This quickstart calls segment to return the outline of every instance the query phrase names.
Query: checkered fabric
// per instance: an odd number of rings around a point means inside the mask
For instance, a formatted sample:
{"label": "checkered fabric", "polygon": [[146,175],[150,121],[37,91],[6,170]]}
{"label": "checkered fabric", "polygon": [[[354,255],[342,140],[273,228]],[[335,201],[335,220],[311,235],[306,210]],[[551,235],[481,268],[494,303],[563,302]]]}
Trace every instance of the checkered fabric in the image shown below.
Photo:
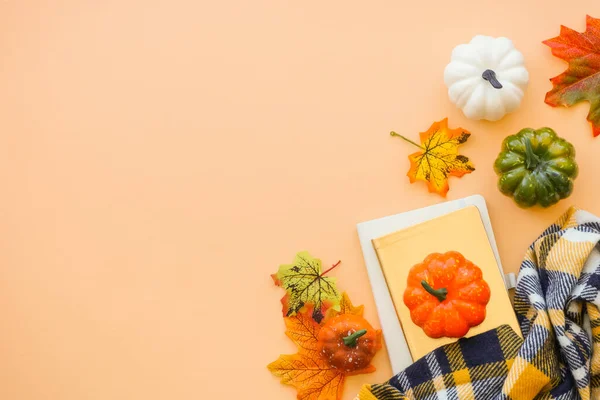
{"label": "checkered fabric", "polygon": [[384,384],[364,386],[356,399],[361,400],[390,400],[401,399],[434,400],[461,400],[465,399],[484,400],[596,400],[600,398],[600,218],[584,211],[572,208],[545,231],[529,248],[520,269],[515,292],[514,306],[523,333],[524,341],[506,326],[438,348],[419,360]]}
{"label": "checkered fabric", "polygon": [[431,352],[391,379],[385,384],[364,386],[357,398],[361,400],[391,399],[415,399],[432,400],[445,399],[452,400],[493,398],[494,395],[500,393],[509,370],[523,341],[507,324],[498,328],[467,339],[461,339],[454,343],[439,348]]}

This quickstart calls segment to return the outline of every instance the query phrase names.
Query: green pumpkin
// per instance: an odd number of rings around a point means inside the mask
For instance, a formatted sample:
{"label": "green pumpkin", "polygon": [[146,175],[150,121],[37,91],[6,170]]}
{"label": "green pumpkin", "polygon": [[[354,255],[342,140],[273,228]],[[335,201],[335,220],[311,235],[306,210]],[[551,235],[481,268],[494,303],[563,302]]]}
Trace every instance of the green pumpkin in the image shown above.
{"label": "green pumpkin", "polygon": [[567,197],[572,193],[574,180],[578,173],[578,168],[574,158],[575,150],[572,144],[561,138],[550,128],[542,128],[537,130],[526,128],[514,135],[509,136],[503,141],[502,150],[495,162],[494,168],[499,177],[498,187],[503,194],[513,197],[516,203],[522,207],[530,207],[536,204],[546,207],[550,206]]}

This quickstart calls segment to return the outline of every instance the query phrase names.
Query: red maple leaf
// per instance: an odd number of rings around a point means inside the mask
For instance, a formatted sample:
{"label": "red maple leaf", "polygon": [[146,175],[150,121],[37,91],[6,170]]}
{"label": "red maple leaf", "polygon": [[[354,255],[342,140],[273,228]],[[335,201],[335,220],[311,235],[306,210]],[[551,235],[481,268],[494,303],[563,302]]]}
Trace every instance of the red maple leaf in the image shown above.
{"label": "red maple leaf", "polygon": [[569,66],[565,72],[551,79],[554,86],[546,95],[545,102],[552,106],[571,106],[582,101],[589,101],[590,109],[587,119],[591,122],[594,136],[600,135],[600,20],[587,15],[586,24],[586,32],[580,33],[565,26],[561,26],[560,36],[542,42],[551,48],[553,55],[568,62]]}

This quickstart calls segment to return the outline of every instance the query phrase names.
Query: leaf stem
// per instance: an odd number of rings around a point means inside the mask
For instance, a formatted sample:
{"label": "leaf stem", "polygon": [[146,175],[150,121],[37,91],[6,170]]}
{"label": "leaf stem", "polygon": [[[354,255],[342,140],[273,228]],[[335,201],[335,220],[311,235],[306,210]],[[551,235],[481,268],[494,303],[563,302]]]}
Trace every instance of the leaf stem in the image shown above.
{"label": "leaf stem", "polygon": [[333,266],[326,270],[327,271],[322,272],[320,276],[323,276],[341,264],[341,260],[338,261],[338,262],[333,265]]}
{"label": "leaf stem", "polygon": [[422,146],[411,140],[402,135],[399,134],[393,131],[391,131],[390,134],[392,136],[399,137],[401,138],[409,143],[413,144],[413,145],[422,149],[423,150],[425,150]]}

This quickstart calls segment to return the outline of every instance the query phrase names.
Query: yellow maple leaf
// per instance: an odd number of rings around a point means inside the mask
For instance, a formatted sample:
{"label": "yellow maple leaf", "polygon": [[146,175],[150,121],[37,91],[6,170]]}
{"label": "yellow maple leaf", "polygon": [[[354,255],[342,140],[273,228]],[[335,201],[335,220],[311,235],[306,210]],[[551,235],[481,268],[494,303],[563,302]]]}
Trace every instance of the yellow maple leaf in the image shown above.
{"label": "yellow maple leaf", "polygon": [[448,129],[447,118],[441,121],[433,123],[427,131],[420,134],[421,145],[397,133],[392,131],[390,135],[399,137],[421,149],[408,156],[411,166],[407,174],[412,184],[418,180],[427,182],[429,191],[445,197],[449,189],[448,176],[460,177],[475,170],[471,161],[466,157],[458,153],[458,147],[467,141],[471,134],[462,128],[454,129]]}

